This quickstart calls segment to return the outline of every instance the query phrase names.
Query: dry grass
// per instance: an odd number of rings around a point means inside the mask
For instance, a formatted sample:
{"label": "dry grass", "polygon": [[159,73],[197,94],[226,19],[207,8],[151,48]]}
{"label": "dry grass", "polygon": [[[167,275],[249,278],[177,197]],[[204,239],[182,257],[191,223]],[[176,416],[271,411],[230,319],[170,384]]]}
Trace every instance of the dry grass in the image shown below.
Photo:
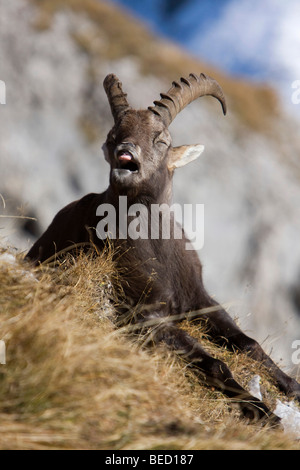
{"label": "dry grass", "polygon": [[125,56],[136,57],[139,61],[143,73],[164,77],[170,82],[191,72],[199,73],[204,72],[214,77],[221,83],[230,104],[230,110],[247,126],[259,132],[267,132],[271,127],[274,116],[278,114],[278,105],[276,95],[269,86],[258,85],[224,75],[224,74],[183,51],[178,47],[161,39],[156,37],[144,28],[141,23],[128,13],[110,3],[96,0],[29,0],[39,7],[39,15],[35,20],[34,27],[41,32],[46,28],[50,27],[53,15],[63,9],[70,9],[77,14],[86,15],[96,26],[96,31],[74,31],[74,39],[80,49],[92,59],[91,63],[105,59],[115,60]]}
{"label": "dry grass", "polygon": [[[228,402],[221,394],[199,385],[192,374],[163,349],[152,352],[144,350],[128,336],[127,331],[115,329],[112,320],[114,312],[109,300],[112,295],[109,280],[116,276],[110,252],[93,259],[81,256],[75,261],[66,261],[57,269],[49,267],[35,269],[25,265],[20,254],[15,264],[6,263],[0,250],[0,307],[1,323],[0,336],[7,344],[7,365],[0,365],[0,449],[259,449],[298,449],[299,445],[280,430],[272,430],[257,424],[248,424],[241,420],[238,412],[230,409]],[[191,326],[185,325],[195,335],[200,335],[211,353],[226,360],[237,377],[245,384],[252,375],[259,372],[262,377],[266,400],[271,404],[277,392],[263,372],[247,358],[214,348],[207,343],[204,333]]]}

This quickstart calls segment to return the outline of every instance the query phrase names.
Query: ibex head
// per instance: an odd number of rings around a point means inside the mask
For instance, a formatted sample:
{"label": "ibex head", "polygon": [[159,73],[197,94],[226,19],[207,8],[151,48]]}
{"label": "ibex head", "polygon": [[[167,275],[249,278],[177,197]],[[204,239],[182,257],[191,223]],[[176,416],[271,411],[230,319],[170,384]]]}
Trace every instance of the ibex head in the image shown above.
{"label": "ibex head", "polygon": [[166,177],[171,179],[174,169],[182,166],[196,159],[204,149],[203,145],[193,145],[177,147],[172,147],[171,137],[168,128],[178,113],[194,100],[202,96],[211,95],[220,101],[224,114],[226,114],[226,105],[224,96],[221,88],[215,80],[203,74],[199,76],[190,74],[188,79],[182,77],[179,82],[173,82],[172,86],[166,94],[161,94],[161,99],[154,102],[154,106],[144,110],[133,110],[127,100],[127,95],[123,92],[121,83],[115,75],[111,74],[104,79],[104,87],[107,94],[114,120],[114,126],[108,135],[104,147],[105,157],[111,166],[110,183],[119,191],[127,191],[133,188],[136,193],[150,187],[154,181],[163,181]]}

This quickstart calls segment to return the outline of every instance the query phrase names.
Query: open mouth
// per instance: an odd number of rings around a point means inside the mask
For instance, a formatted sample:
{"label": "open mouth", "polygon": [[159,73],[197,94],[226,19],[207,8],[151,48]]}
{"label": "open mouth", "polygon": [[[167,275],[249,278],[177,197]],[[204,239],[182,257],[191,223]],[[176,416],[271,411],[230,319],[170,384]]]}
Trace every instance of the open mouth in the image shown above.
{"label": "open mouth", "polygon": [[139,169],[139,167],[137,163],[134,158],[133,154],[130,151],[122,149],[117,154],[118,165],[118,169],[125,170],[126,170],[132,173],[137,173]]}

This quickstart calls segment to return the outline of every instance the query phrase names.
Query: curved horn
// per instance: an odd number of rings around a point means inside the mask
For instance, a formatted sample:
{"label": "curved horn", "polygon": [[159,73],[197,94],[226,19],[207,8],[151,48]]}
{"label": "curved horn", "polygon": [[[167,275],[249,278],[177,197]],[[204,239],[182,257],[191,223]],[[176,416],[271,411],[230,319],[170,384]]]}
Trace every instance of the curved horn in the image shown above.
{"label": "curved horn", "polygon": [[222,106],[223,112],[225,115],[227,110],[225,98],[222,90],[219,84],[213,79],[202,73],[198,76],[194,73],[190,74],[188,79],[182,77],[179,82],[173,82],[172,86],[166,94],[161,94],[161,100],[154,102],[154,107],[147,108],[161,117],[166,125],[169,126],[179,112],[183,110],[186,106],[199,97],[210,95],[218,99]]}
{"label": "curved horn", "polygon": [[104,80],[103,85],[108,98],[112,113],[115,123],[116,123],[125,112],[131,108],[127,100],[127,94],[123,92],[122,88],[122,84],[118,78],[113,74],[108,74]]}

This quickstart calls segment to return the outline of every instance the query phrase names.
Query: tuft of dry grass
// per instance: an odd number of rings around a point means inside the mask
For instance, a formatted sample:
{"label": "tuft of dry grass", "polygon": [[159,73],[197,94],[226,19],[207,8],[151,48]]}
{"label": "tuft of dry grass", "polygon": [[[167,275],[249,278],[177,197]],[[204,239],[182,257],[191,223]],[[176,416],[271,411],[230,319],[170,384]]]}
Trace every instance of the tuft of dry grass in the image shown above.
{"label": "tuft of dry grass", "polygon": [[[112,281],[117,277],[110,250],[95,257],[80,255],[76,260],[69,256],[56,268],[49,266],[35,268],[25,263],[21,254],[17,254],[15,261],[10,250],[0,250],[0,339],[6,342],[6,365],[0,365],[0,449],[262,449],[298,449],[299,444],[281,431],[246,423],[221,394],[200,385],[182,363],[162,347],[155,351],[145,350],[123,329],[116,329],[113,322],[114,314]],[[264,372],[248,358],[215,348],[209,344],[203,331],[187,323],[184,327],[200,339],[211,352],[227,362],[236,376],[246,385],[250,376],[259,373],[263,378],[263,387],[267,401],[272,405],[272,398],[279,395]]]}

